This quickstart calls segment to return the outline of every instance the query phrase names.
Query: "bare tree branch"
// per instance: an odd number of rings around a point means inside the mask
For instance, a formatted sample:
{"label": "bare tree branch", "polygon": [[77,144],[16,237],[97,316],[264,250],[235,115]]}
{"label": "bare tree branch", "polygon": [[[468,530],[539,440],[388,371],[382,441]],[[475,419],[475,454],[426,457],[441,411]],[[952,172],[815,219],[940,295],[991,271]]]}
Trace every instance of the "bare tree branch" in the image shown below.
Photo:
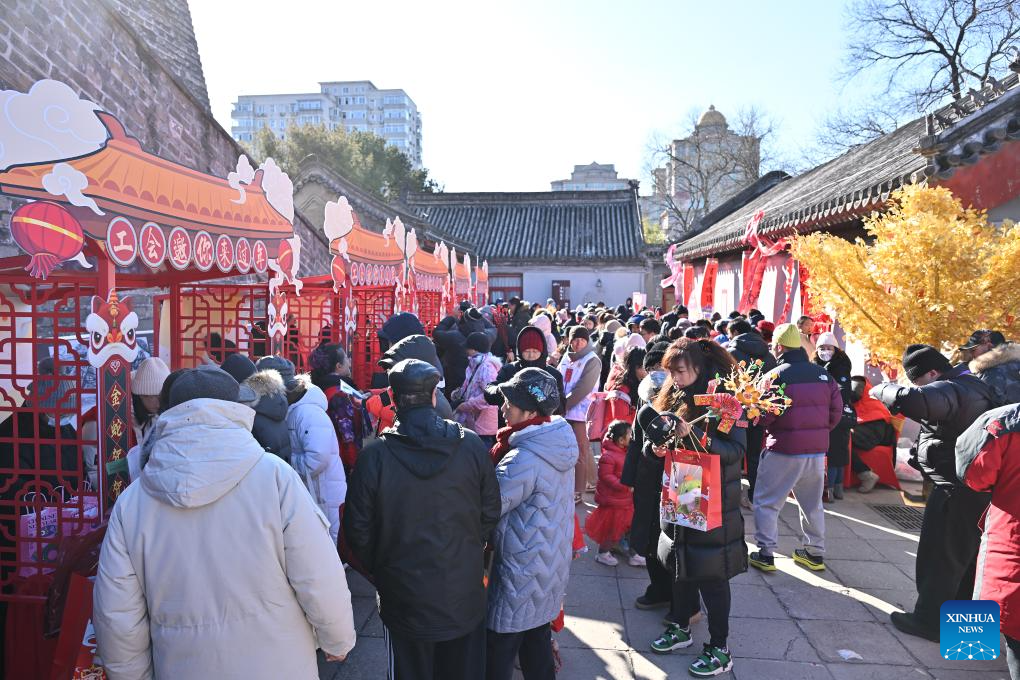
{"label": "bare tree branch", "polygon": [[845,85],[866,78],[873,84],[870,101],[860,108],[843,109],[825,118],[819,134],[819,146],[836,152],[843,151],[889,130],[889,123],[904,122],[953,98],[958,98],[971,88],[979,89],[985,80],[1006,68],[1009,47],[1020,38],[1020,11],[1016,0],[852,0],[848,10],[848,30],[849,42],[840,76]]}
{"label": "bare tree branch", "polygon": [[664,206],[670,236],[675,237],[696,227],[699,219],[741,189],[759,179],[763,171],[775,169],[784,164],[775,151],[776,122],[764,111],[754,106],[747,106],[736,112],[725,127],[709,125],[698,126],[698,111],[690,111],[680,137],[670,141],[657,139],[650,148],[648,170],[652,177],[656,195]]}

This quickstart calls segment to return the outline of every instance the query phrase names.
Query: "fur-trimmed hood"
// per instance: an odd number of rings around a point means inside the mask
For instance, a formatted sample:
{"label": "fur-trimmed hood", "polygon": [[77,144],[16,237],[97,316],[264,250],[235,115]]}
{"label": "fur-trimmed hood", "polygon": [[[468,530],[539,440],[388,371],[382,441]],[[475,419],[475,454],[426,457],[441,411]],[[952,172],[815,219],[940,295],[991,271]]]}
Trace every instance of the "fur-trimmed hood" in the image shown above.
{"label": "fur-trimmed hood", "polygon": [[285,396],[286,392],[283,380],[278,372],[274,370],[264,370],[256,373],[247,378],[243,383],[247,385],[254,391],[259,398],[266,396],[271,396],[276,395]]}
{"label": "fur-trimmed hood", "polygon": [[994,348],[971,361],[969,367],[972,373],[979,374],[983,373],[997,366],[1012,362],[1020,362],[1020,344],[1012,342],[1008,342]]}

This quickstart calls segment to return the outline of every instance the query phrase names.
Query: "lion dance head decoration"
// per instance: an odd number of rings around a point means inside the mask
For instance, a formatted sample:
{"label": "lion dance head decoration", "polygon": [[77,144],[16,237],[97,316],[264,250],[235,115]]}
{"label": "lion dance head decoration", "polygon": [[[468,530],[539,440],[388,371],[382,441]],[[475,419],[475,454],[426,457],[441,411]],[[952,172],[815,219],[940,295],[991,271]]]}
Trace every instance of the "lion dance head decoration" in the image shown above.
{"label": "lion dance head decoration", "polygon": [[278,290],[274,290],[267,306],[267,315],[268,319],[267,330],[274,351],[278,351],[282,348],[288,329],[287,325],[289,312],[288,307],[288,302],[286,294]]}
{"label": "lion dance head decoration", "polygon": [[101,368],[113,357],[119,357],[129,364],[134,361],[138,353],[136,333],[139,322],[139,318],[132,308],[130,298],[119,299],[116,291],[111,291],[106,300],[94,295],[91,302],[91,312],[86,318],[85,327],[89,334],[88,351],[88,361],[93,367]]}

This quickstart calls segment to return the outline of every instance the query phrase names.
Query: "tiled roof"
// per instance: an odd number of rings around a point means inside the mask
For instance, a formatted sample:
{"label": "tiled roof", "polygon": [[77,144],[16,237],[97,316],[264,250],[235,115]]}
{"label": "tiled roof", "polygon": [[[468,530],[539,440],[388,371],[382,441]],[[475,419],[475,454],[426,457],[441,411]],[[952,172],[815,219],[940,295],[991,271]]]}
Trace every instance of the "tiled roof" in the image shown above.
{"label": "tiled roof", "polygon": [[[100,111],[99,116],[112,135],[104,147],[90,154],[63,161],[84,174],[90,182],[82,194],[94,199],[100,208],[166,224],[207,230],[211,233],[270,239],[288,238],[294,233],[291,223],[271,206],[261,186],[262,170],[258,171],[252,183],[245,186],[246,199],[243,204],[237,204],[238,190],[231,188],[226,179],[214,177],[166,160],[142,150],[137,140],[127,135],[118,120]],[[53,170],[54,162],[14,167],[0,174],[0,183],[5,193],[32,198],[51,198],[43,187],[43,178]]]}
{"label": "tiled roof", "polygon": [[832,160],[792,179],[783,182],[688,240],[678,243],[674,257],[686,259],[742,248],[741,240],[748,221],[759,209],[765,213],[758,230],[765,235],[778,236],[795,231],[807,231],[825,226],[846,222],[881,205],[895,188],[918,180],[926,162],[915,150],[919,138],[924,132],[924,118],[919,118],[884,136],[855,148]]}
{"label": "tiled roof", "polygon": [[1004,143],[1020,141],[1020,60],[1010,66],[1016,70],[1001,81],[992,79],[979,91],[973,90],[965,97],[926,117],[926,134],[919,142],[919,152],[928,159],[924,174],[937,180],[945,180],[952,176],[957,168],[975,163],[983,156],[996,152]]}
{"label": "tiled roof", "polygon": [[643,261],[645,246],[636,191],[629,189],[613,191],[584,191],[509,193],[460,193],[412,194],[405,201],[431,223],[461,239],[474,243],[477,247],[479,260],[553,263],[607,261]]}
{"label": "tiled roof", "polygon": [[346,196],[365,228],[369,230],[381,233],[387,221],[399,216],[406,229],[414,228],[420,242],[432,244],[443,240],[448,246],[456,247],[459,252],[474,252],[475,247],[472,242],[458,238],[411,211],[385,201],[362,189],[315,158],[310,158],[301,165],[294,181],[295,195],[307,184],[320,184],[336,196]]}
{"label": "tiled roof", "polygon": [[942,180],[949,178],[957,167],[977,162],[981,156],[995,152],[1005,143],[1020,140],[1020,62],[1020,58],[1009,65],[1012,72],[1000,81],[990,78],[980,91],[972,91],[964,97],[792,179],[784,181],[677,245],[675,257],[689,260],[697,257],[739,249],[746,225],[752,216],[760,210],[765,214],[758,230],[774,237],[794,232],[804,232],[848,222],[881,206],[895,188],[927,178]]}

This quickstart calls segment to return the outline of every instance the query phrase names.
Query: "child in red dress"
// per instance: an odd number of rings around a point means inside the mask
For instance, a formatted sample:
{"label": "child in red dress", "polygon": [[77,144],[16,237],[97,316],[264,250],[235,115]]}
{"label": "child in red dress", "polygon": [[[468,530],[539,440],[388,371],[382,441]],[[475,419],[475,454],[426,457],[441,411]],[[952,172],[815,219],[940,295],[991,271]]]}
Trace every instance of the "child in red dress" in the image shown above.
{"label": "child in red dress", "polygon": [[602,452],[598,467],[598,479],[596,487],[595,500],[598,506],[587,518],[585,530],[589,537],[599,545],[596,561],[607,566],[615,566],[618,562],[610,551],[630,528],[634,511],[632,489],[622,484],[620,480],[628,445],[632,436],[632,426],[624,420],[614,420],[609,426],[602,442]]}

